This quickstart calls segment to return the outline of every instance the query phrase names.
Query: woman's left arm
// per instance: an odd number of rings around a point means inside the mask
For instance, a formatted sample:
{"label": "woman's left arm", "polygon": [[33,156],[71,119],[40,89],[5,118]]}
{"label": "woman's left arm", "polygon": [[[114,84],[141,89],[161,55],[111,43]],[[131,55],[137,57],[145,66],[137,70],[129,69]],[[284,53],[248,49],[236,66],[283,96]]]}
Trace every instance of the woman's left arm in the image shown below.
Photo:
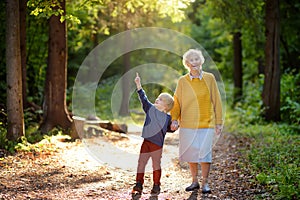
{"label": "woman's left arm", "polygon": [[223,123],[224,123],[223,119],[223,115],[222,102],[220,92],[218,88],[216,80],[214,76],[215,75],[212,75],[211,86],[211,99],[213,106],[215,118],[216,129],[216,133],[219,134],[220,134],[223,128]]}

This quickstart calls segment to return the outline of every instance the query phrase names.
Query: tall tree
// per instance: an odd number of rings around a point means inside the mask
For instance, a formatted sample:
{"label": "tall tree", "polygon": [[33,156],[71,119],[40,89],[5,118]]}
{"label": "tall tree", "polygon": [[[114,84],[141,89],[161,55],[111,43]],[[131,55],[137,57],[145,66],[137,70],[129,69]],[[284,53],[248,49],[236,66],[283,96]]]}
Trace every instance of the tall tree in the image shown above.
{"label": "tall tree", "polygon": [[[119,112],[119,113],[121,116],[125,116],[129,115],[129,108],[128,101],[127,101],[129,98],[130,88],[128,87],[129,83],[128,76],[124,76],[122,79],[123,84],[122,85],[122,97],[123,101],[121,102],[121,106]],[[123,62],[124,64],[124,74],[128,71],[130,70],[130,51],[123,56],[124,58]],[[130,32],[126,32],[125,34],[126,34],[125,48],[128,52],[130,49],[130,44],[132,41],[130,34]]]}
{"label": "tall tree", "polygon": [[280,65],[279,58],[280,60],[279,51],[279,41],[280,36],[279,29],[279,0],[266,0],[266,41],[265,52],[266,64],[264,73],[265,77],[263,91],[262,96],[263,102],[265,109],[265,116],[266,120],[279,121],[280,119]]}
{"label": "tall tree", "polygon": [[[167,3],[164,1],[142,0],[118,0],[118,2],[114,1],[86,1],[82,2],[78,1],[75,4],[67,5],[74,9],[68,9],[74,11],[74,15],[80,17],[80,14],[75,13],[79,11],[77,6],[84,6],[88,11],[88,13],[94,13],[92,19],[86,18],[88,15],[83,16],[87,19],[81,20],[86,23],[91,27],[85,29],[80,28],[79,33],[77,36],[91,32],[97,33],[97,35],[92,33],[94,39],[96,36],[104,38],[104,35],[113,34],[139,27],[152,26],[156,20],[168,17],[173,22],[178,22],[185,18],[185,14],[183,10],[191,2],[188,0],[171,0]],[[129,87],[128,87],[130,79],[127,76],[122,78],[122,97],[121,106],[118,113],[122,116],[125,116],[129,114]],[[124,74],[130,70],[132,59],[129,52],[123,55],[123,63],[119,65],[123,68],[117,70]],[[130,41],[130,33],[124,43],[125,48],[130,50],[129,44],[133,41]],[[83,38],[79,38],[81,44]],[[85,42],[89,43],[90,41]]]}
{"label": "tall tree", "polygon": [[[168,5],[164,2],[159,1],[145,0],[120,0],[117,5],[113,1],[111,5],[106,6],[111,10],[107,14],[111,15],[109,23],[110,25],[117,24],[112,26],[112,30],[123,31],[129,30],[133,28],[147,26],[151,26],[156,20],[168,17],[174,22],[178,22],[184,19],[184,14],[183,9],[188,6],[190,2],[186,0],[177,1],[177,0],[168,1]],[[129,114],[129,104],[128,106],[129,98],[129,76],[122,77],[122,97],[121,106],[118,113],[122,116],[125,116]],[[130,70],[131,61],[130,52],[129,52],[124,55],[123,64],[124,68],[122,70],[124,74]],[[126,36],[127,40],[125,42],[125,48],[130,50],[131,37],[129,32]]]}
{"label": "tall tree", "polygon": [[243,86],[243,81],[242,58],[242,49],[241,34],[240,32],[236,32],[233,36],[233,40],[234,58],[234,69],[233,73],[234,79],[234,94],[233,101],[234,99],[234,104],[242,98],[242,94],[243,94],[242,90]]}
{"label": "tall tree", "polygon": [[40,127],[41,131],[45,133],[57,126],[59,126],[64,129],[70,128],[72,121],[67,110],[66,99],[66,88],[67,66],[67,45],[66,24],[65,20],[61,21],[61,15],[65,15],[65,0],[59,1],[59,5],[54,8],[54,10],[60,8],[63,14],[56,16],[57,15],[52,15],[49,20],[49,32],[48,55],[48,65],[46,71],[46,77],[44,94],[43,113],[43,121]]}
{"label": "tall tree", "polygon": [[27,104],[27,91],[26,72],[26,16],[27,0],[20,0],[20,41],[21,60],[22,74],[22,87],[23,103],[23,107],[26,108]]}
{"label": "tall tree", "polygon": [[[264,38],[261,29],[263,29],[262,18],[262,8],[265,3],[261,0],[252,1],[248,0],[241,1],[233,0],[205,0],[195,0],[192,5],[193,5],[190,17],[197,25],[198,29],[194,31],[194,35],[199,35],[195,37],[204,44],[211,54],[215,61],[219,62],[219,66],[223,73],[222,74],[227,76],[228,79],[233,74],[234,91],[233,100],[233,105],[243,97],[243,85],[245,77],[243,73],[243,68],[247,67],[248,75],[251,70],[249,68],[255,66],[257,62],[263,58],[262,42]],[[232,38],[233,48],[228,50],[227,38]],[[227,62],[231,57],[232,49],[233,51],[233,58],[231,62]],[[228,67],[233,65],[233,67],[229,72]],[[257,78],[257,73],[251,73]],[[228,37],[228,33],[231,33],[232,37]]]}
{"label": "tall tree", "polygon": [[7,139],[15,141],[25,134],[24,125],[24,121],[22,97],[22,75],[21,66],[20,43],[20,32],[19,9],[19,0],[8,0],[6,3],[6,23],[7,21],[6,30],[6,58],[7,80],[7,114],[8,122]]}
{"label": "tall tree", "polygon": [[[221,19],[225,24],[224,29],[232,33],[233,55],[233,72],[234,88],[233,101],[233,105],[241,99],[243,94],[242,92],[243,84],[242,56],[242,43],[241,39],[242,35],[242,30],[244,21],[247,17],[243,14],[236,16],[236,11],[246,10],[247,6],[243,3],[237,4],[236,1],[231,0],[227,1],[219,0],[210,1],[206,1],[198,0],[193,3],[193,9],[192,14],[190,14],[191,19],[195,21],[197,18],[194,13],[196,11],[200,12],[200,10],[205,13],[208,10],[209,15],[217,19]],[[200,25],[201,21],[197,23]]]}
{"label": "tall tree", "polygon": [[299,16],[300,8],[300,2],[296,0],[290,0],[288,1],[280,1],[280,41],[281,49],[280,53],[281,63],[281,69],[284,71],[282,72],[295,70],[295,74],[300,72],[300,56],[299,58],[300,50],[299,48],[300,44],[300,38],[299,36],[300,24],[296,22],[300,22],[300,14]]}

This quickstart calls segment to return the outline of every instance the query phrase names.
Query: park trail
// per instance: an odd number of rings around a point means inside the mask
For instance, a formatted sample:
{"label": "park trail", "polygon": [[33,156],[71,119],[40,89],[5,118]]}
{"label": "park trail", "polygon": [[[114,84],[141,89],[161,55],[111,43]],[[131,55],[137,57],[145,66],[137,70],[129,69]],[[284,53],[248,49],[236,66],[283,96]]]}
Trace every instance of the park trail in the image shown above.
{"label": "park trail", "polygon": [[[19,152],[15,155],[5,157],[0,159],[0,200],[13,199],[57,200],[66,199],[128,200],[132,198],[131,191],[135,181],[135,171],[137,163],[138,153],[142,140],[140,136],[141,132],[141,127],[134,125],[128,125],[128,134],[121,134],[113,132],[107,132],[98,137],[74,141],[67,140],[62,136],[54,136],[49,139],[41,141],[42,151]],[[240,151],[251,144],[246,138],[236,137],[229,133],[223,133],[215,142],[213,149],[213,162],[209,182],[212,190],[212,194],[202,194],[201,190],[192,192],[185,192],[185,188],[191,183],[190,173],[187,163],[179,163],[178,158],[178,132],[173,133],[167,133],[162,160],[161,193],[157,196],[150,196],[152,185],[151,163],[148,163],[143,192],[140,197],[134,199],[181,200],[211,199],[234,200],[254,199],[256,194],[260,194],[265,191],[253,182],[253,178],[247,170],[240,165],[244,160]],[[113,159],[120,162],[112,163]],[[120,155],[120,150],[126,152]]]}

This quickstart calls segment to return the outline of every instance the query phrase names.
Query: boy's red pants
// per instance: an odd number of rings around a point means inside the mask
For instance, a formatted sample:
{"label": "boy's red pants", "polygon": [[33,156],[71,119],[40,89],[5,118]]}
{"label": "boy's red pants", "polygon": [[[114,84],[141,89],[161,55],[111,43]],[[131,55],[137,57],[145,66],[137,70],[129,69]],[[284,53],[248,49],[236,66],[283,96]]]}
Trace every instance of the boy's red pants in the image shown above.
{"label": "boy's red pants", "polygon": [[161,163],[162,151],[162,147],[155,144],[149,141],[144,139],[144,140],[141,147],[140,152],[138,163],[136,179],[136,182],[141,182],[143,185],[144,181],[144,178],[145,168],[150,157],[151,157],[152,161],[153,175],[153,180],[154,184],[159,185],[160,185],[161,171]]}

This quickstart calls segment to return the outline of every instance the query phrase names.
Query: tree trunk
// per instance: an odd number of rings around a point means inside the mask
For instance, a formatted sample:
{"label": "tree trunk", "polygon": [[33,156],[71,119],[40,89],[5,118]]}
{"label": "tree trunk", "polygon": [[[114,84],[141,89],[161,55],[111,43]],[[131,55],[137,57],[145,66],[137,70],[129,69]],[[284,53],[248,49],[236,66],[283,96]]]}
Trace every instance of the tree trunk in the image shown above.
{"label": "tree trunk", "polygon": [[242,75],[243,77],[242,66],[242,50],[241,33],[239,32],[235,32],[237,33],[234,33],[233,43],[234,51],[234,102],[233,100],[234,106],[242,97],[242,92],[243,80]]}
{"label": "tree trunk", "polygon": [[265,74],[264,84],[262,96],[264,106],[266,110],[264,114],[266,120],[271,121],[280,121],[280,77],[279,54],[279,0],[267,0],[266,3],[266,46],[265,51],[266,65],[264,74]]}
{"label": "tree trunk", "polygon": [[[46,72],[46,77],[44,97],[43,110],[43,121],[40,128],[43,133],[45,133],[58,126],[64,129],[70,128],[72,121],[67,110],[66,99],[66,90],[67,68],[67,50],[66,21],[60,22],[60,16],[52,15],[49,21],[49,33],[48,60],[48,64]],[[61,1],[61,7],[65,12],[65,0]]]}
{"label": "tree trunk", "polygon": [[26,16],[27,0],[20,0],[20,23],[20,42],[21,58],[22,76],[22,90],[23,100],[23,104],[24,110],[27,106],[27,92],[26,69]]}
{"label": "tree trunk", "polygon": [[7,138],[10,140],[17,141],[22,135],[23,137],[25,132],[24,127],[23,103],[22,101],[22,75],[21,66],[20,43],[20,34],[19,11],[19,0],[8,0],[6,4],[6,23],[7,21],[6,30],[6,56],[7,78],[7,113],[8,123]]}
{"label": "tree trunk", "polygon": [[[119,112],[120,116],[128,116],[129,114],[129,92],[130,94],[129,88],[130,90],[129,85],[130,85],[129,83],[128,76],[123,76],[122,79],[122,98],[120,110]],[[128,71],[130,70],[130,53],[128,53],[124,55],[124,74]]]}
{"label": "tree trunk", "polygon": [[[122,79],[122,98],[121,105],[119,113],[122,116],[128,116],[129,114],[129,99],[130,87],[129,89],[130,82],[129,84],[128,76],[123,76]],[[129,52],[124,55],[124,74],[126,74],[130,69],[130,52]],[[131,36],[129,31],[127,32],[126,33],[126,41],[124,41],[125,45],[125,47],[127,50],[128,51],[130,50]]]}

